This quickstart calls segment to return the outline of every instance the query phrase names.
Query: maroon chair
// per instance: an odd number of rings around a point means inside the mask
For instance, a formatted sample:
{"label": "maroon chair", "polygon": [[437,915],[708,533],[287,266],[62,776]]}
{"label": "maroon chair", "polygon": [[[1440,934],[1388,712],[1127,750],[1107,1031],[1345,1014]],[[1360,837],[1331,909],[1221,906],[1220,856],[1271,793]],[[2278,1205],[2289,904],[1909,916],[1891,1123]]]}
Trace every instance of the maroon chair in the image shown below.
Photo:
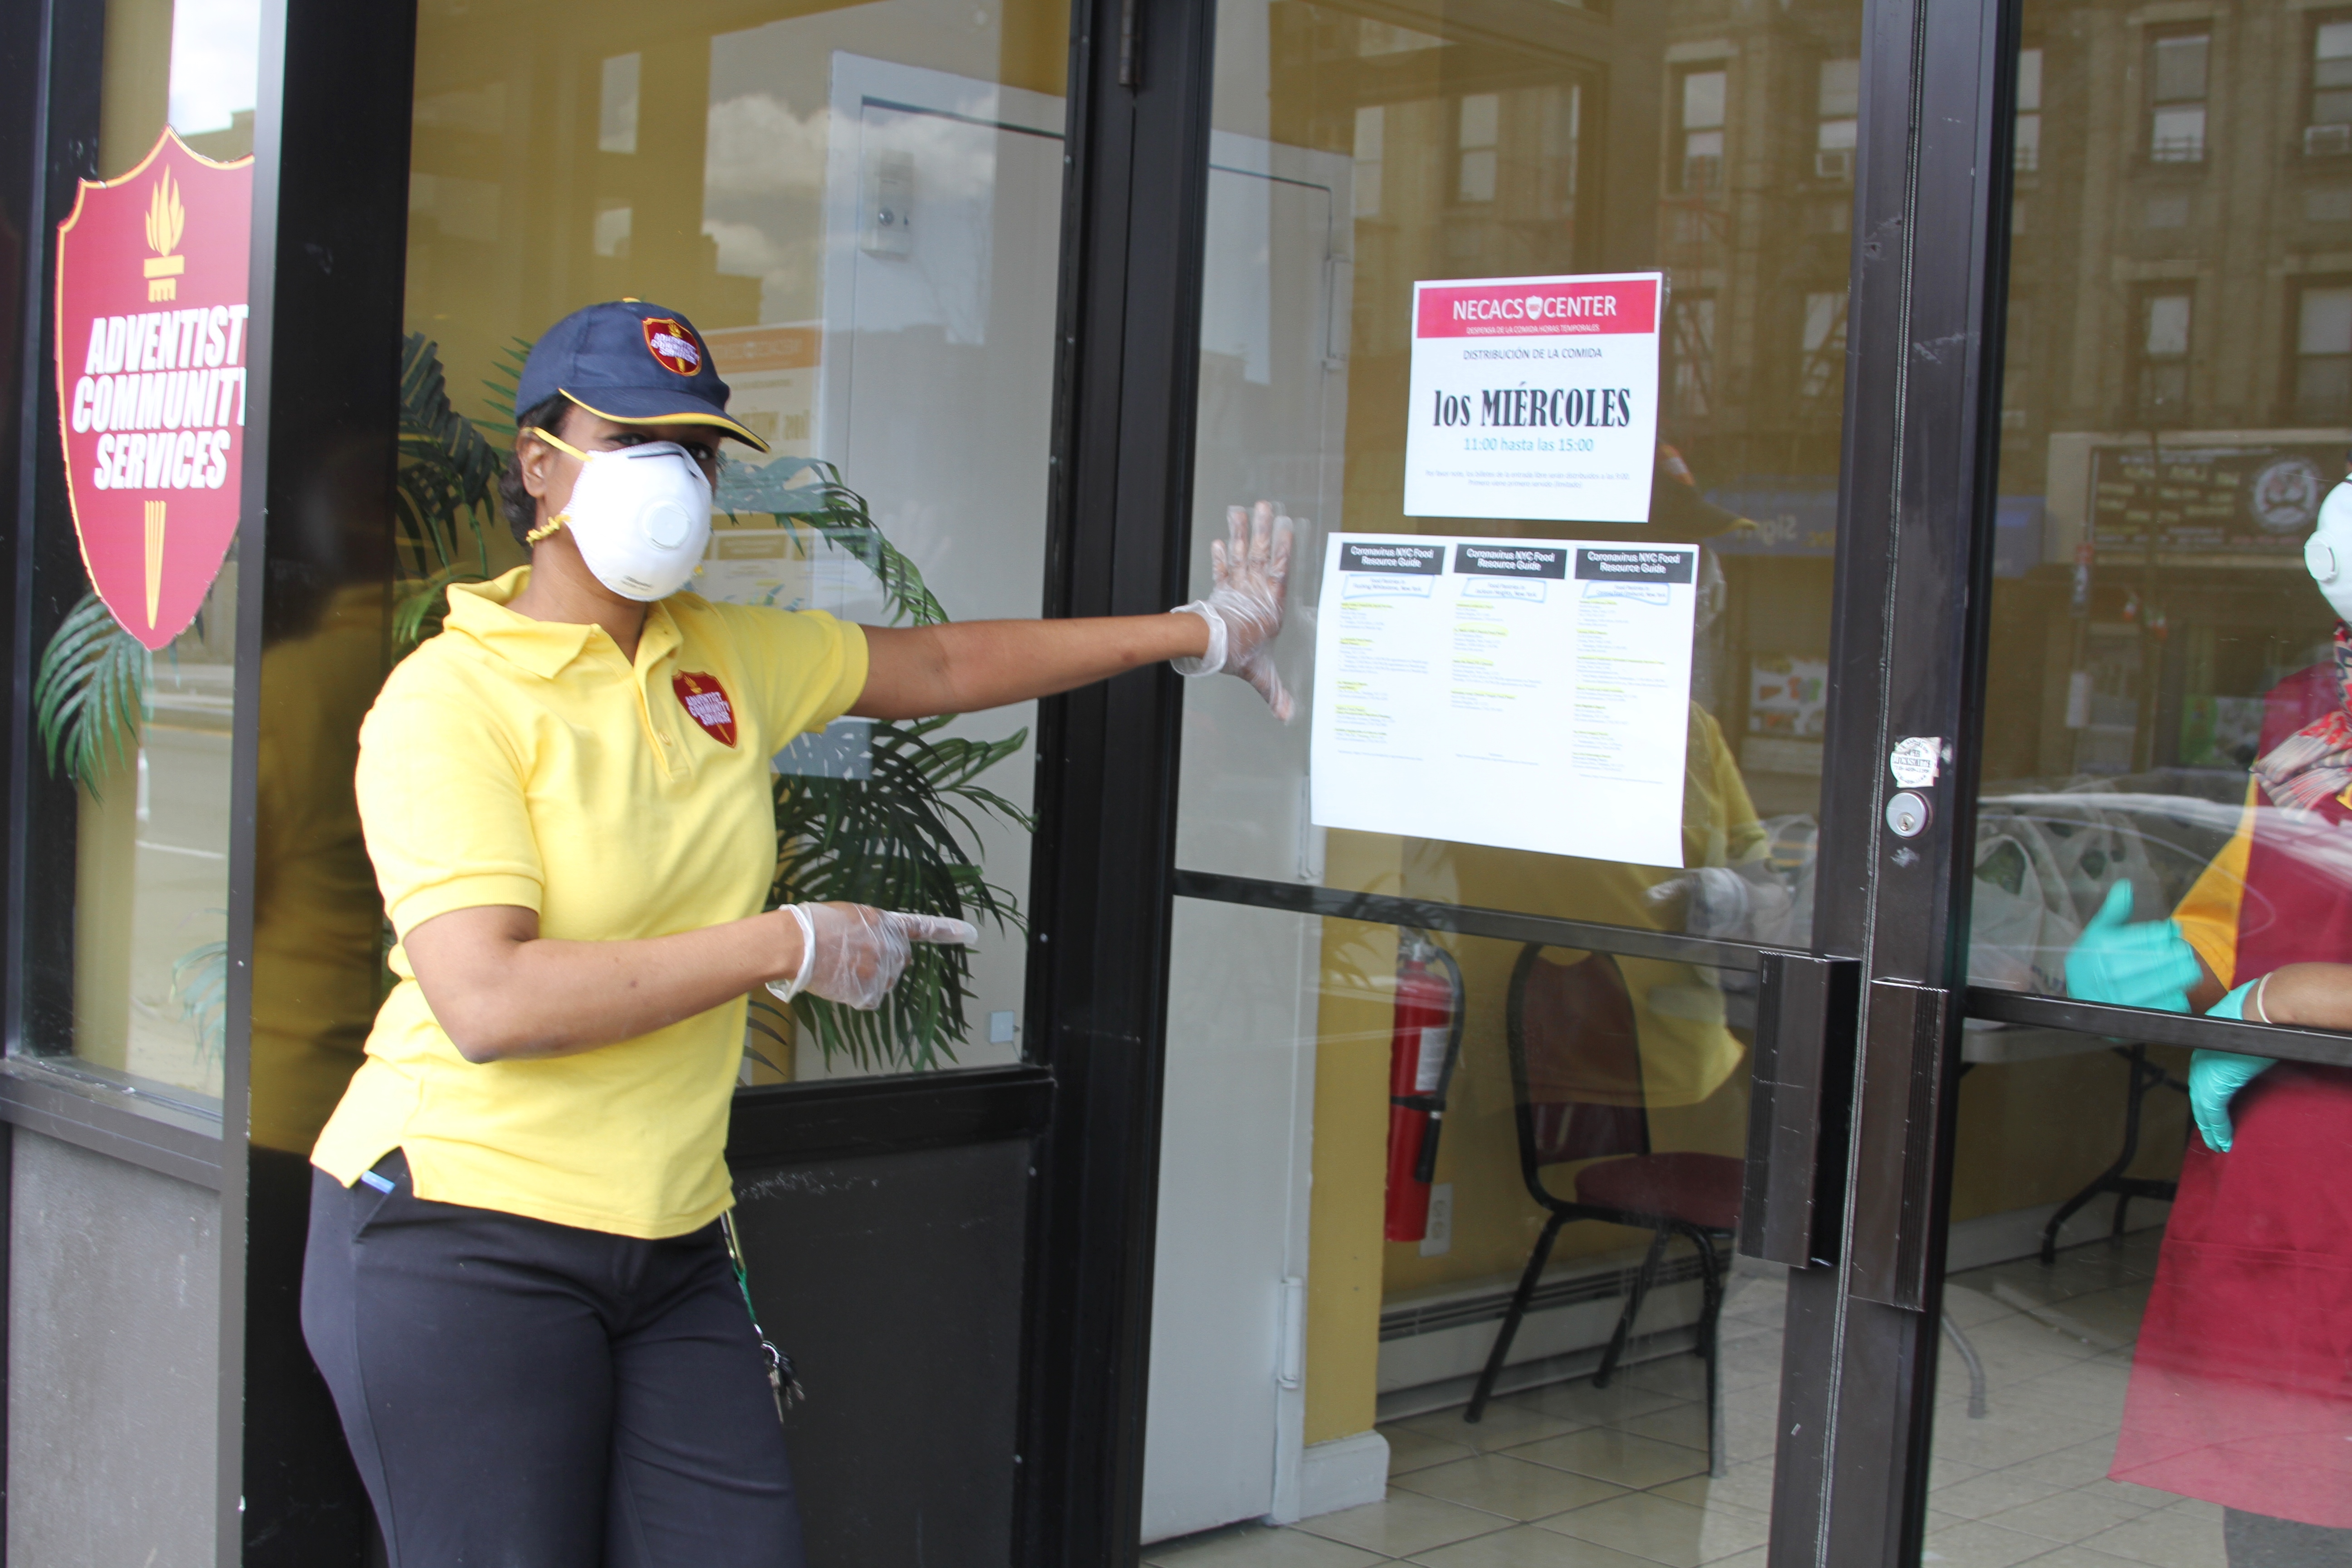
{"label": "maroon chair", "polygon": [[[1697,1252],[1704,1300],[1695,1352],[1706,1364],[1710,1466],[1721,1474],[1717,1426],[1717,1328],[1724,1294],[1718,1244],[1736,1233],[1742,1194],[1743,1161],[1725,1154],[1651,1152],[1637,1030],[1632,1001],[1615,959],[1597,952],[1571,964],[1547,960],[1541,943],[1526,945],[1514,968],[1507,1002],[1507,1024],[1520,1166],[1528,1192],[1549,1213],[1464,1416],[1469,1423],[1480,1420],[1561,1228],[1571,1221],[1594,1220],[1650,1230],[1653,1237],[1592,1381],[1607,1387],[1673,1237],[1684,1237]],[[1544,1181],[1544,1167],[1585,1160],[1570,1197],[1559,1196]]]}

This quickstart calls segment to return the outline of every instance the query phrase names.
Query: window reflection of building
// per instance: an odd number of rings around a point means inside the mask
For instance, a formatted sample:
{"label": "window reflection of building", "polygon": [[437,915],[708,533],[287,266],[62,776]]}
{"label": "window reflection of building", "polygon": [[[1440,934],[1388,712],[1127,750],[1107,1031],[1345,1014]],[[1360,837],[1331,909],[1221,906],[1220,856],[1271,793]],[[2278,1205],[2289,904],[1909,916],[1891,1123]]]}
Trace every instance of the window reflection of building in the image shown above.
{"label": "window reflection of building", "polygon": [[2020,50],[2016,92],[2017,112],[2014,138],[2014,167],[2019,174],[2030,174],[2039,169],[2042,122],[2041,105],[2042,50],[2038,47],[2024,47]]}
{"label": "window reflection of building", "polygon": [[1496,195],[1497,146],[1501,99],[1496,93],[1467,94],[1458,101],[1456,198],[1463,203],[1491,203]]}
{"label": "window reflection of building", "polygon": [[2306,156],[2322,157],[2352,155],[2352,21],[2321,21],[2313,29],[2309,104],[2302,146]]}
{"label": "window reflection of building", "polygon": [[2207,71],[2210,40],[2209,34],[2199,32],[2160,36],[2151,40],[2149,50],[2149,135],[2147,156],[2158,163],[2198,163],[2205,160],[2207,134]]}
{"label": "window reflection of building", "polygon": [[2295,414],[2300,422],[2323,423],[2342,418],[2352,404],[2352,287],[2338,281],[2305,281],[2298,290],[2294,374]]}
{"label": "window reflection of building", "polygon": [[1680,189],[1692,192],[1713,191],[1723,184],[1727,81],[1728,73],[1721,68],[1686,70],[1680,79],[1680,153],[1677,176]]}
{"label": "window reflection of building", "polygon": [[2045,509],[2025,573],[1998,582],[1987,777],[2061,781],[2177,766],[2242,766],[2233,715],[2284,673],[2302,667],[2329,617],[2302,575],[2298,548],[2310,521],[2299,505],[2256,503],[2259,494],[2315,498],[2340,477],[2352,418],[2352,279],[2341,261],[2352,231],[2352,16],[2270,3],[2176,22],[2102,0],[2035,0],[2021,19],[2000,491]]}
{"label": "window reflection of building", "polygon": [[1715,355],[1716,299],[1711,295],[1683,296],[1672,300],[1667,349],[1673,413],[1681,419],[1704,420],[1711,411],[1711,385]]}
{"label": "window reflection of building", "polygon": [[1819,69],[1819,116],[1813,174],[1819,178],[1851,180],[1857,143],[1860,61],[1856,58],[1839,58],[1823,61]]}
{"label": "window reflection of building", "polygon": [[2138,423],[2154,426],[2177,424],[2188,410],[2189,366],[2193,295],[2179,287],[2158,286],[2144,289],[2139,301]]}

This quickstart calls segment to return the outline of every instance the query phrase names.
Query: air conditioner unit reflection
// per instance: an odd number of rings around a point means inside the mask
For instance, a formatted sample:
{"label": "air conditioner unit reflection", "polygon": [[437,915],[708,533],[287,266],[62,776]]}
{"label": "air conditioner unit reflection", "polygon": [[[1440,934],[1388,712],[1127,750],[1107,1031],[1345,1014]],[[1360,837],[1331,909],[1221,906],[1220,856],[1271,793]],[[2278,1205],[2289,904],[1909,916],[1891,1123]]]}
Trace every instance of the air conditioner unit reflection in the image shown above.
{"label": "air conditioner unit reflection", "polygon": [[2352,124],[2343,123],[2308,125],[2304,132],[2304,153],[2309,157],[2341,156],[2352,153]]}
{"label": "air conditioner unit reflection", "polygon": [[1823,149],[1815,151],[1814,172],[1817,178],[1834,180],[1849,180],[1853,177],[1854,154],[1853,149]]}

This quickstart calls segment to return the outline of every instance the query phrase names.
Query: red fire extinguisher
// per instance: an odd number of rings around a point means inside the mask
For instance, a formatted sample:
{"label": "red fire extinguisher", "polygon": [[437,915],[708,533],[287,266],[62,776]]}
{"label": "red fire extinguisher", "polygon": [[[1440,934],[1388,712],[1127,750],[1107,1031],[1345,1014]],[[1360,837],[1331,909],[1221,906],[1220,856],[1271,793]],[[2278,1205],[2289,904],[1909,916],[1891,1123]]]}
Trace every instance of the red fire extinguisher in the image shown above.
{"label": "red fire extinguisher", "polygon": [[1385,1233],[1388,1241],[1421,1241],[1426,1235],[1432,1180],[1447,1095],[1462,1042],[1464,990],[1460,969],[1454,957],[1423,932],[1408,930],[1402,934],[1391,1042],[1391,1084]]}

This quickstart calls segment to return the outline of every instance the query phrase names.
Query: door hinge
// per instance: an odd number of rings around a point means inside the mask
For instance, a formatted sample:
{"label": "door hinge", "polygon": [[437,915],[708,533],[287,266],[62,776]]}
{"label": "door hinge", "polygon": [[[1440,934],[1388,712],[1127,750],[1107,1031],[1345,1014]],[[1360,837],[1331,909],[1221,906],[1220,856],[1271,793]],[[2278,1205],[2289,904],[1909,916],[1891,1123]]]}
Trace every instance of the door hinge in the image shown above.
{"label": "door hinge", "polygon": [[1137,89],[1141,84],[1139,21],[1138,13],[1140,0],[1121,0],[1121,12],[1119,43],[1118,84],[1124,87]]}
{"label": "door hinge", "polygon": [[1281,1281],[1277,1384],[1283,1389],[1297,1389],[1303,1385],[1306,1304],[1306,1286],[1303,1278],[1286,1277]]}

